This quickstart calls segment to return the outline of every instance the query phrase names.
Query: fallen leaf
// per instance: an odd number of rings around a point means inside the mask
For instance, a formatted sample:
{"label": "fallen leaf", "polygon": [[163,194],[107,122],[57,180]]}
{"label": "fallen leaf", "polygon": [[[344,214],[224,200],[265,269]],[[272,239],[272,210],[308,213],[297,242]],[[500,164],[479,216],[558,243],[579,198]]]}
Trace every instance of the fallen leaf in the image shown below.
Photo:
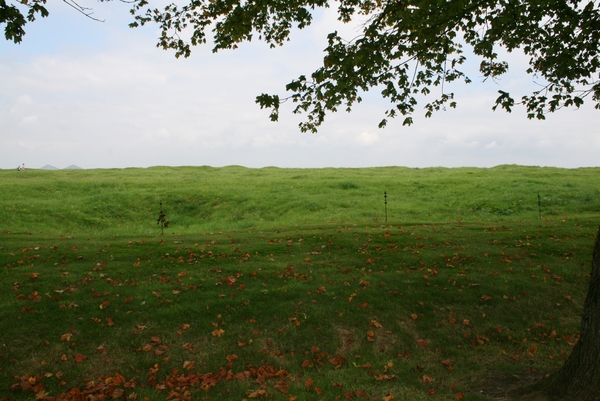
{"label": "fallen leaf", "polygon": [[70,341],[71,337],[72,337],[72,333],[66,333],[61,336],[61,341],[66,341],[66,342]]}
{"label": "fallen leaf", "polygon": [[249,389],[246,393],[246,395],[250,398],[266,397],[267,396],[267,392],[266,391],[262,389],[257,389],[259,390],[250,391]]}
{"label": "fallen leaf", "polygon": [[211,332],[211,334],[215,337],[221,337],[224,333],[225,331],[222,329],[217,329]]}
{"label": "fallen leaf", "polygon": [[314,380],[310,378],[306,380],[304,384],[307,391],[311,389],[309,388],[314,384]]}
{"label": "fallen leaf", "polygon": [[87,357],[79,353],[77,353],[74,358],[77,363],[80,363],[84,361]]}

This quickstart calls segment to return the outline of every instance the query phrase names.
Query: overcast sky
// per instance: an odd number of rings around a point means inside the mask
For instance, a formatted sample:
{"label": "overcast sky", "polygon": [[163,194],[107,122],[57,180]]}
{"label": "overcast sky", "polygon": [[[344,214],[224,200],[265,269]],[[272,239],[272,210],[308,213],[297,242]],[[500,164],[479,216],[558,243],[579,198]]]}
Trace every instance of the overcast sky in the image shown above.
{"label": "overcast sky", "polygon": [[[267,111],[255,105],[255,97],[262,93],[285,95],[285,85],[300,74],[309,74],[321,65],[327,33],[335,29],[335,11],[320,13],[310,28],[293,33],[291,41],[282,48],[270,49],[263,41],[244,44],[238,50],[212,53],[210,46],[195,47],[189,59],[175,59],[174,53],[155,48],[158,31],[154,25],[130,30],[127,25],[131,20],[127,5],[116,2],[82,4],[94,8],[94,16],[106,20],[102,24],[86,18],[62,2],[48,2],[50,16],[27,25],[23,42],[18,45],[2,40],[0,44],[0,169],[15,168],[23,163],[28,167],[38,168],[48,164],[61,168],[74,164],[84,168],[105,168],[199,165],[222,166],[226,165],[296,167],[444,166],[449,167],[467,166],[488,167],[505,164],[575,167],[599,166],[600,155],[600,112],[587,103],[581,110],[566,109],[549,116],[545,121],[527,120],[524,109],[516,107],[512,114],[491,110],[498,90],[513,91],[536,87],[531,77],[518,73],[526,68],[525,59],[510,54],[511,74],[496,82],[485,82],[473,68],[471,85],[453,85],[459,107],[435,114],[433,118],[425,119],[420,104],[411,127],[402,127],[402,118],[390,121],[385,129],[376,128],[388,105],[375,90],[368,93],[351,114],[345,112],[329,115],[317,134],[301,133],[297,126],[301,117],[291,114],[292,104],[283,104],[279,123],[270,122]],[[347,38],[354,36],[354,27],[342,29]]]}

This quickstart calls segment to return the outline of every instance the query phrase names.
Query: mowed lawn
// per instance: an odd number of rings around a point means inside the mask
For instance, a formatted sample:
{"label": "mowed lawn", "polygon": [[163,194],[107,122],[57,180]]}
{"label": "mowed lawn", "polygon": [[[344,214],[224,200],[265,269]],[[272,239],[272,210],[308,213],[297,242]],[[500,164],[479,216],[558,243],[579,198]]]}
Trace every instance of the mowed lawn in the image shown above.
{"label": "mowed lawn", "polygon": [[[240,400],[245,399],[305,400],[490,400],[511,386],[534,380],[558,368],[577,340],[583,301],[587,291],[592,249],[600,213],[598,169],[560,169],[502,166],[491,169],[276,169],[217,168],[201,167],[66,171],[0,171],[0,399]],[[169,224],[162,234],[157,220],[161,204]]]}

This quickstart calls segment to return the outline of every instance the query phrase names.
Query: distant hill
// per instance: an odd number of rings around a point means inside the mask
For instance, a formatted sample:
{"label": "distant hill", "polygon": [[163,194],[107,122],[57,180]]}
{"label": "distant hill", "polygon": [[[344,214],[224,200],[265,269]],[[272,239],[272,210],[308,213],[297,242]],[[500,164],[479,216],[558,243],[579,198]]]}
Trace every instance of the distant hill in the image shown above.
{"label": "distant hill", "polygon": [[46,165],[40,168],[42,170],[60,170],[56,167],[51,165]]}
{"label": "distant hill", "polygon": [[70,165],[70,166],[63,168],[66,169],[82,169],[82,168],[76,165]]}

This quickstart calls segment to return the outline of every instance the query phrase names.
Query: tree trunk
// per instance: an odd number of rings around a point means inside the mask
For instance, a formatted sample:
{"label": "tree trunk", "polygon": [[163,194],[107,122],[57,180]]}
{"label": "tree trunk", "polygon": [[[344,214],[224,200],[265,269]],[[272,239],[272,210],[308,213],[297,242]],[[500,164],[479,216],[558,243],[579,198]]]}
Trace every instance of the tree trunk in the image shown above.
{"label": "tree trunk", "polygon": [[552,400],[600,401],[600,228],[599,228],[594,246],[591,275],[588,293],[584,305],[580,335],[579,339],[572,352],[559,371],[542,380],[539,384],[541,390]]}

